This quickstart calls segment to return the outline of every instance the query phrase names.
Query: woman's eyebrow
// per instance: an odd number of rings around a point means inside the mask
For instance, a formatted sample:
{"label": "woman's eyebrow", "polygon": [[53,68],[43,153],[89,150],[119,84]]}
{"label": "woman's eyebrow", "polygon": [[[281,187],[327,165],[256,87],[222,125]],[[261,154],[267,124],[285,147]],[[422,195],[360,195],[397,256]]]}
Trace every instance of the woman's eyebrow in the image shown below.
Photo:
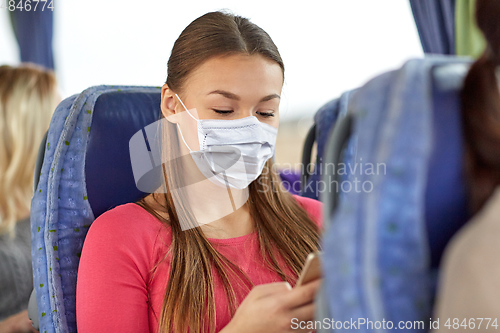
{"label": "woman's eyebrow", "polygon": [[260,102],[265,102],[270,100],[276,98],[280,99],[280,96],[277,94],[273,94],[266,96],[261,99]]}
{"label": "woman's eyebrow", "polygon": [[231,99],[239,101],[240,99],[241,98],[237,95],[230,92],[225,91],[221,90],[215,90],[211,92],[207,95],[214,94],[219,94],[229,99]]}
{"label": "woman's eyebrow", "polygon": [[[213,94],[219,94],[229,99],[231,99],[239,101],[240,99],[241,98],[237,95],[233,93],[227,91],[219,90],[215,90],[209,93],[208,94],[208,95]],[[275,98],[279,98],[280,100],[280,96],[277,94],[272,94],[262,98],[259,102],[263,102],[268,101]]]}

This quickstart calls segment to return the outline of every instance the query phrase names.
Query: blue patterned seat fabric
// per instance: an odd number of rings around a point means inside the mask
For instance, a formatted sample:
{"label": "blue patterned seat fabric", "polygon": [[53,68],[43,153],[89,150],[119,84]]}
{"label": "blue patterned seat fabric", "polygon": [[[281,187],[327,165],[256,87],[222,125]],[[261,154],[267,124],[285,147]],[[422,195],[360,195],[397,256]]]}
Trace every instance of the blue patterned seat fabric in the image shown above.
{"label": "blue patterned seat fabric", "polygon": [[[331,100],[320,108],[316,113],[314,117],[314,122],[316,126],[316,134],[315,134],[317,149],[316,159],[314,163],[314,168],[312,173],[304,187],[304,189],[301,194],[303,196],[315,199],[319,199],[319,195],[322,189],[319,183],[321,181],[322,173],[321,169],[319,168],[320,164],[325,162],[323,158],[325,151],[325,146],[330,133],[338,119],[346,114],[348,110],[350,100],[355,90],[351,90],[344,93],[338,98]],[[351,139],[350,147],[346,150],[348,154],[352,154],[354,149],[354,144]]]}
{"label": "blue patterned seat fabric", "polygon": [[133,134],[160,118],[160,89],[153,87],[98,86],[90,88],[65,100],[57,107],[50,125],[40,179],[32,201],[31,215],[32,251],[35,290],[36,291],[41,333],[65,332],[76,332],[76,308],[75,297],[77,272],[81,250],[87,231],[94,219],[108,209],[120,204],[136,201],[146,194],[136,189],[129,154],[129,141]]}
{"label": "blue patterned seat fabric", "polygon": [[[350,192],[341,197],[339,206],[323,239],[325,283],[331,318],[341,322],[366,318],[374,322],[385,320],[394,322],[423,320],[427,326],[432,310],[437,267],[444,247],[450,238],[469,219],[463,172],[463,142],[460,121],[459,92],[469,65],[469,60],[452,57],[436,56],[407,62],[401,69],[383,74],[370,81],[354,94],[349,107],[355,118],[353,133],[357,138],[357,151],[353,163],[380,165],[383,171],[357,174],[360,181],[373,183],[373,191]],[[365,326],[357,329],[362,332],[376,331]],[[414,328],[413,332],[427,330]]]}

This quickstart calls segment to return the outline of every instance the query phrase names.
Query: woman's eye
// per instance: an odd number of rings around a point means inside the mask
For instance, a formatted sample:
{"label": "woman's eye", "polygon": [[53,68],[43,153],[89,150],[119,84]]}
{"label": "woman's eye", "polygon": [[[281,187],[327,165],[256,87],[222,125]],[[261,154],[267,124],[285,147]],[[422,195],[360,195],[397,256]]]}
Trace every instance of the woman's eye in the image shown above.
{"label": "woman's eye", "polygon": [[215,112],[219,114],[229,114],[233,112],[233,110],[225,110],[211,109]]}
{"label": "woman's eye", "polygon": [[274,113],[272,112],[255,112],[262,117],[266,118],[270,117],[274,117]]}

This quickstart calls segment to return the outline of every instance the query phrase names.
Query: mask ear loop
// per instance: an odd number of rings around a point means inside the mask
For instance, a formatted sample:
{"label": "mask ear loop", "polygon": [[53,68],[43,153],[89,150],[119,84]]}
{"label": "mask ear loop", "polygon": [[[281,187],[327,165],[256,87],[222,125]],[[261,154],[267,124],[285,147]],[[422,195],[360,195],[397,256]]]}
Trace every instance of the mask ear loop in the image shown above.
{"label": "mask ear loop", "polygon": [[[190,152],[194,152],[193,151],[189,146],[185,140],[183,136],[182,131],[178,123],[177,122],[177,127],[181,136],[181,138],[184,143]],[[184,108],[187,113],[197,122],[198,122],[198,118],[197,120],[189,111],[184,104],[180,98],[177,94],[174,95],[177,97],[181,104]]]}
{"label": "mask ear loop", "polygon": [[196,121],[198,122],[198,118],[197,120],[189,111],[180,98],[177,94],[174,95],[177,97],[181,104],[184,108],[187,113]]}

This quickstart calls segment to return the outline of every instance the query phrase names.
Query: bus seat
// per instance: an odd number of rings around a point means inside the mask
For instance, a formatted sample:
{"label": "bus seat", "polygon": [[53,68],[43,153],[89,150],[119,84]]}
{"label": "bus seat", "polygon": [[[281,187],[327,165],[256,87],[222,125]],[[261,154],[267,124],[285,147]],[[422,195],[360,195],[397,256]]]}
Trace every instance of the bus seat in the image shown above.
{"label": "bus seat", "polygon": [[[34,178],[39,180],[32,200],[31,213],[32,256],[37,306],[40,332],[48,333],[63,332],[76,332],[76,280],[80,254],[87,231],[94,219],[108,209],[121,204],[138,200],[146,194],[137,189],[132,172],[129,150],[129,140],[133,134],[159,119],[160,109],[160,88],[150,87],[96,86],[62,101],[56,109],[49,128],[40,171]],[[32,318],[37,314],[29,313]]]}
{"label": "bus seat", "polygon": [[[463,165],[463,143],[460,112],[460,90],[470,63],[468,59],[443,56],[430,56],[423,59],[410,60],[398,70],[383,74],[368,82],[353,95],[347,116],[353,121],[345,122],[350,128],[346,132],[357,138],[356,153],[351,161],[366,171],[347,176],[352,182],[356,176],[361,184],[369,184],[361,191],[351,191],[338,198],[335,193],[324,201],[325,211],[333,215],[325,215],[325,232],[322,242],[324,253],[323,259],[324,277],[323,293],[319,297],[318,304],[326,304],[329,317],[342,322],[364,318],[373,322],[391,321],[395,326],[401,321],[423,321],[424,327],[413,327],[407,331],[422,332],[427,330],[432,308],[439,262],[444,247],[450,238],[470,217],[468,212]],[[334,141],[341,126],[336,126],[325,148],[325,154],[340,143]],[[356,327],[362,332],[389,331],[377,326]],[[326,163],[342,162],[342,156],[327,157]],[[332,198],[338,202],[338,207],[332,207]],[[339,327],[338,332],[350,330]]]}
{"label": "bus seat", "polygon": [[[344,93],[339,97],[328,102],[317,111],[314,117],[314,123],[308,134],[303,147],[301,175],[301,195],[308,198],[319,199],[321,193],[324,189],[317,183],[322,180],[321,177],[322,172],[319,167],[324,159],[324,150],[327,140],[329,134],[333,128],[338,118],[344,116],[347,112],[350,100],[352,95],[356,90],[352,90]],[[312,171],[309,167],[312,165],[311,157],[314,143],[316,143],[316,157]]]}

